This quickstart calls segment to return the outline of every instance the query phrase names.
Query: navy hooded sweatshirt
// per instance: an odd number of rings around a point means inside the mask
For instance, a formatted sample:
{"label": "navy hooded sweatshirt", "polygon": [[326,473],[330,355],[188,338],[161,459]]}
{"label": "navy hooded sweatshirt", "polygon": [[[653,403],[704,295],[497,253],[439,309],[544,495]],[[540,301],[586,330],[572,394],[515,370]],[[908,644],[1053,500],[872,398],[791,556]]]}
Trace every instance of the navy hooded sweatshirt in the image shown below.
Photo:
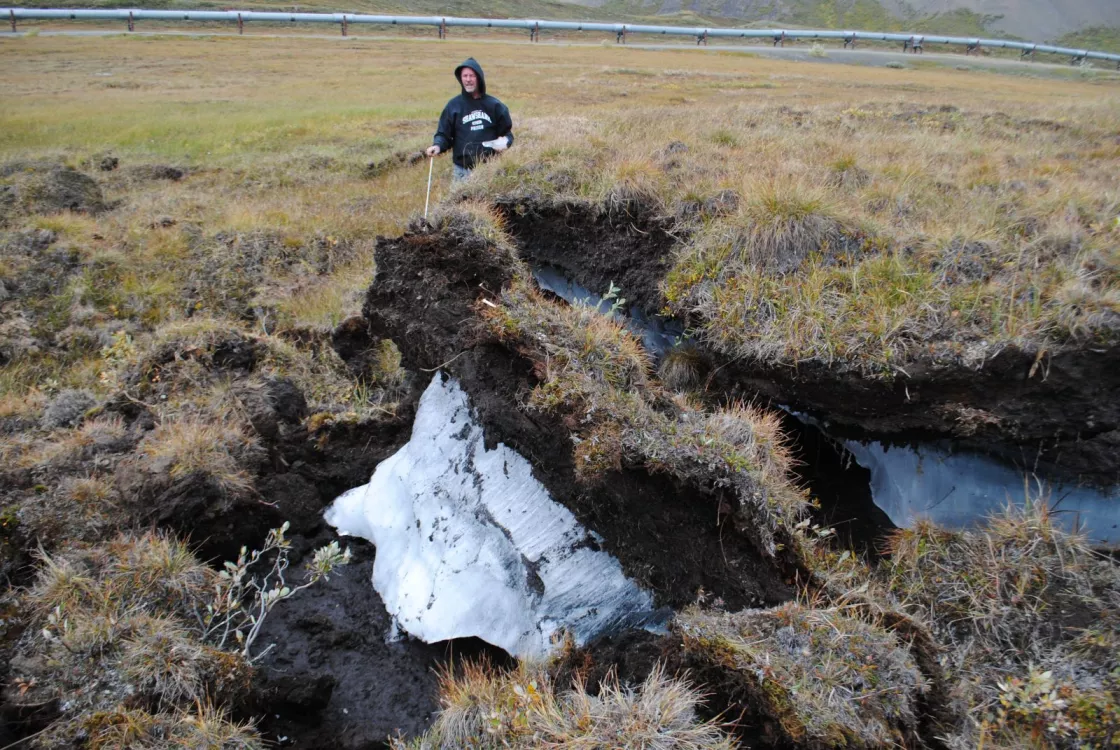
{"label": "navy hooded sweatshirt", "polygon": [[483,146],[483,142],[507,136],[511,146],[513,141],[512,121],[507,107],[496,98],[486,94],[485,78],[481,67],[473,58],[469,58],[455,69],[455,77],[461,81],[461,73],[464,68],[471,68],[477,74],[479,98],[475,98],[463,91],[449,101],[442,112],[433,142],[443,152],[452,150],[454,164],[470,170],[480,161],[494,154],[494,150]]}

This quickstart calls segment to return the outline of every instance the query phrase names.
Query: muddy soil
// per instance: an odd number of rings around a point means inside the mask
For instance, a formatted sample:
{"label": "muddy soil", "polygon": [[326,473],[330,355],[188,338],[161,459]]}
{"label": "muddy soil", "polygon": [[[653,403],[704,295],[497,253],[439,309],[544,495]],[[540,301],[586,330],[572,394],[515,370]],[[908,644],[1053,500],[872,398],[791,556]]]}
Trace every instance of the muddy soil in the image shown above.
{"label": "muddy soil", "polygon": [[[919,361],[900,363],[904,371],[887,380],[817,363],[803,364],[795,368],[733,361],[712,352],[705,353],[716,366],[707,386],[715,398],[768,402],[827,417],[835,434],[859,438],[905,441],[950,438],[961,448],[992,454],[1030,470],[1041,469],[1062,478],[1104,487],[1120,484],[1120,374],[1120,346],[1042,353],[1009,347],[987,361],[980,371]],[[670,267],[673,239],[670,225],[648,214],[605,216],[580,207],[544,208],[533,205],[505,205],[501,207],[525,260],[558,267],[591,291],[605,290],[611,279],[647,313],[657,313],[664,304],[658,286]]]}
{"label": "muddy soil", "polygon": [[595,212],[585,206],[541,209],[532,205],[498,205],[525,260],[533,265],[554,266],[595,294],[604,294],[612,282],[621,289],[620,295],[649,315],[659,313],[664,304],[657,287],[671,268],[671,250],[676,240],[667,233],[669,226],[645,212],[608,214]]}
{"label": "muddy soil", "polygon": [[[261,632],[260,648],[275,644],[256,674],[256,709],[265,714],[259,728],[276,746],[309,750],[322,748],[326,739],[338,750],[367,750],[386,747],[389,736],[415,736],[428,728],[438,707],[438,671],[457,660],[485,655],[500,665],[508,663],[499,651],[474,640],[429,644],[394,637],[391,619],[371,583],[375,550],[361,539],[345,539],[355,556],[350,565],[276,609]],[[317,541],[329,542],[329,532]]]}
{"label": "muddy soil", "polygon": [[813,522],[821,526],[833,529],[835,533],[834,542],[839,549],[851,549],[875,561],[881,556],[886,538],[895,527],[885,512],[874,503],[870,485],[870,472],[858,464],[847,451],[817,428],[782,411],[782,426],[794,463],[792,472],[798,484],[808,490],[810,497],[818,501],[818,507],[811,511]]}
{"label": "muddy soil", "polygon": [[471,325],[479,298],[493,298],[512,277],[512,257],[496,255],[491,249],[463,241],[453,227],[441,233],[426,228],[379,244],[377,273],[363,308],[371,339],[388,336],[399,345],[406,368],[423,371],[441,369],[459,379],[471,398],[490,445],[501,441],[524,455],[533,464],[535,477],[584,524],[605,538],[603,548],[617,557],[626,573],[653,592],[658,605],[676,608],[692,602],[702,593],[723,599],[730,608],[776,603],[790,599],[794,591],[786,575],[726,522],[735,510],[734,498],[720,497],[629,466],[591,487],[576,481],[568,430],[557,418],[524,410],[519,404],[535,383],[533,363]]}
{"label": "muddy soil", "polygon": [[993,455],[1030,471],[1038,469],[1055,476],[1104,487],[1120,485],[1120,401],[1114,395],[1120,391],[1120,346],[1102,350],[1066,351],[1044,359],[1045,365],[1032,375],[1037,354],[1009,348],[987,362],[982,370],[934,368],[922,363],[906,363],[907,375],[888,380],[873,379],[853,372],[837,372],[818,364],[795,369],[734,364],[721,371],[721,384],[728,395],[747,394],[792,406],[807,413],[827,415],[833,435],[901,441],[949,438],[962,449]]}

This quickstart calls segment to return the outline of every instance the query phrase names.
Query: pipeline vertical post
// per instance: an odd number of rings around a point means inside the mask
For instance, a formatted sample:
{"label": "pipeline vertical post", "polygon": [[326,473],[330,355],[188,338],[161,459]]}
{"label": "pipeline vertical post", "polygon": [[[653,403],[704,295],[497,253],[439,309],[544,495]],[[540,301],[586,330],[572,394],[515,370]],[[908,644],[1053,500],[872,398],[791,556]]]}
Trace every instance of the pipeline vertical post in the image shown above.
{"label": "pipeline vertical post", "polygon": [[16,19],[14,13],[14,9],[9,9],[10,15],[10,19],[11,29],[14,34],[17,30],[17,26]]}
{"label": "pipeline vertical post", "polygon": [[243,27],[244,29],[242,14],[238,12],[237,20],[239,35],[243,35]]}
{"label": "pipeline vertical post", "polygon": [[912,52],[915,54],[924,54],[924,36],[918,36],[912,45]]}
{"label": "pipeline vertical post", "polygon": [[854,33],[853,34],[845,36],[843,42],[843,47],[846,49],[850,48],[854,49],[856,45],[856,37]]}
{"label": "pipeline vertical post", "polygon": [[134,32],[134,23],[133,12],[129,10],[129,14],[127,23],[127,27],[129,32]]}
{"label": "pipeline vertical post", "polygon": [[348,36],[348,22],[345,14],[343,14],[341,24],[341,33],[343,37]]}
{"label": "pipeline vertical post", "polygon": [[446,18],[441,18],[441,22],[438,28],[438,38],[442,40],[447,38],[447,31]]}

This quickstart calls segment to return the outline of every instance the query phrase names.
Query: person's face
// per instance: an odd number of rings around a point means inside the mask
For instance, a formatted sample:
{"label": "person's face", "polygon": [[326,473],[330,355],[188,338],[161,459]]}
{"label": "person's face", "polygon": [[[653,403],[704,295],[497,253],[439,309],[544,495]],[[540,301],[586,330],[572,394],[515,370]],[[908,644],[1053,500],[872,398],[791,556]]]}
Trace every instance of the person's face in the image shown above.
{"label": "person's face", "polygon": [[460,78],[464,90],[469,94],[473,94],[477,91],[478,85],[478,79],[476,74],[471,68],[465,68],[461,71]]}

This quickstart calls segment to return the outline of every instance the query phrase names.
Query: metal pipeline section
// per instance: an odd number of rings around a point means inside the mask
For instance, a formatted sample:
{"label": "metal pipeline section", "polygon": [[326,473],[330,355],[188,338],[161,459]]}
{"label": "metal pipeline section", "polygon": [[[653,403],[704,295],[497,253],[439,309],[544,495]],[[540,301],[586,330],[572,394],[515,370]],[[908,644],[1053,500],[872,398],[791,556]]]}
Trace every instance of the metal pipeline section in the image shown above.
{"label": "metal pipeline section", "polygon": [[449,27],[520,29],[536,34],[540,31],[579,31],[613,33],[621,40],[632,34],[694,37],[706,39],[763,39],[775,41],[813,39],[842,41],[847,46],[858,41],[872,41],[919,44],[962,46],[968,51],[977,51],[984,47],[1019,50],[1022,56],[1045,53],[1071,57],[1074,61],[1099,60],[1120,63],[1120,54],[999,39],[956,37],[907,33],[797,29],[756,29],[665,26],[619,23],[416,16],[371,15],[367,14],[246,11],[112,9],[62,9],[0,8],[0,16],[9,18],[14,31],[19,20],[111,20],[127,22],[130,28],[136,21],[192,21],[237,23],[240,29],[247,22],[286,23],[339,23],[345,32],[347,25],[360,24],[395,26],[427,26],[440,28],[441,38]]}

